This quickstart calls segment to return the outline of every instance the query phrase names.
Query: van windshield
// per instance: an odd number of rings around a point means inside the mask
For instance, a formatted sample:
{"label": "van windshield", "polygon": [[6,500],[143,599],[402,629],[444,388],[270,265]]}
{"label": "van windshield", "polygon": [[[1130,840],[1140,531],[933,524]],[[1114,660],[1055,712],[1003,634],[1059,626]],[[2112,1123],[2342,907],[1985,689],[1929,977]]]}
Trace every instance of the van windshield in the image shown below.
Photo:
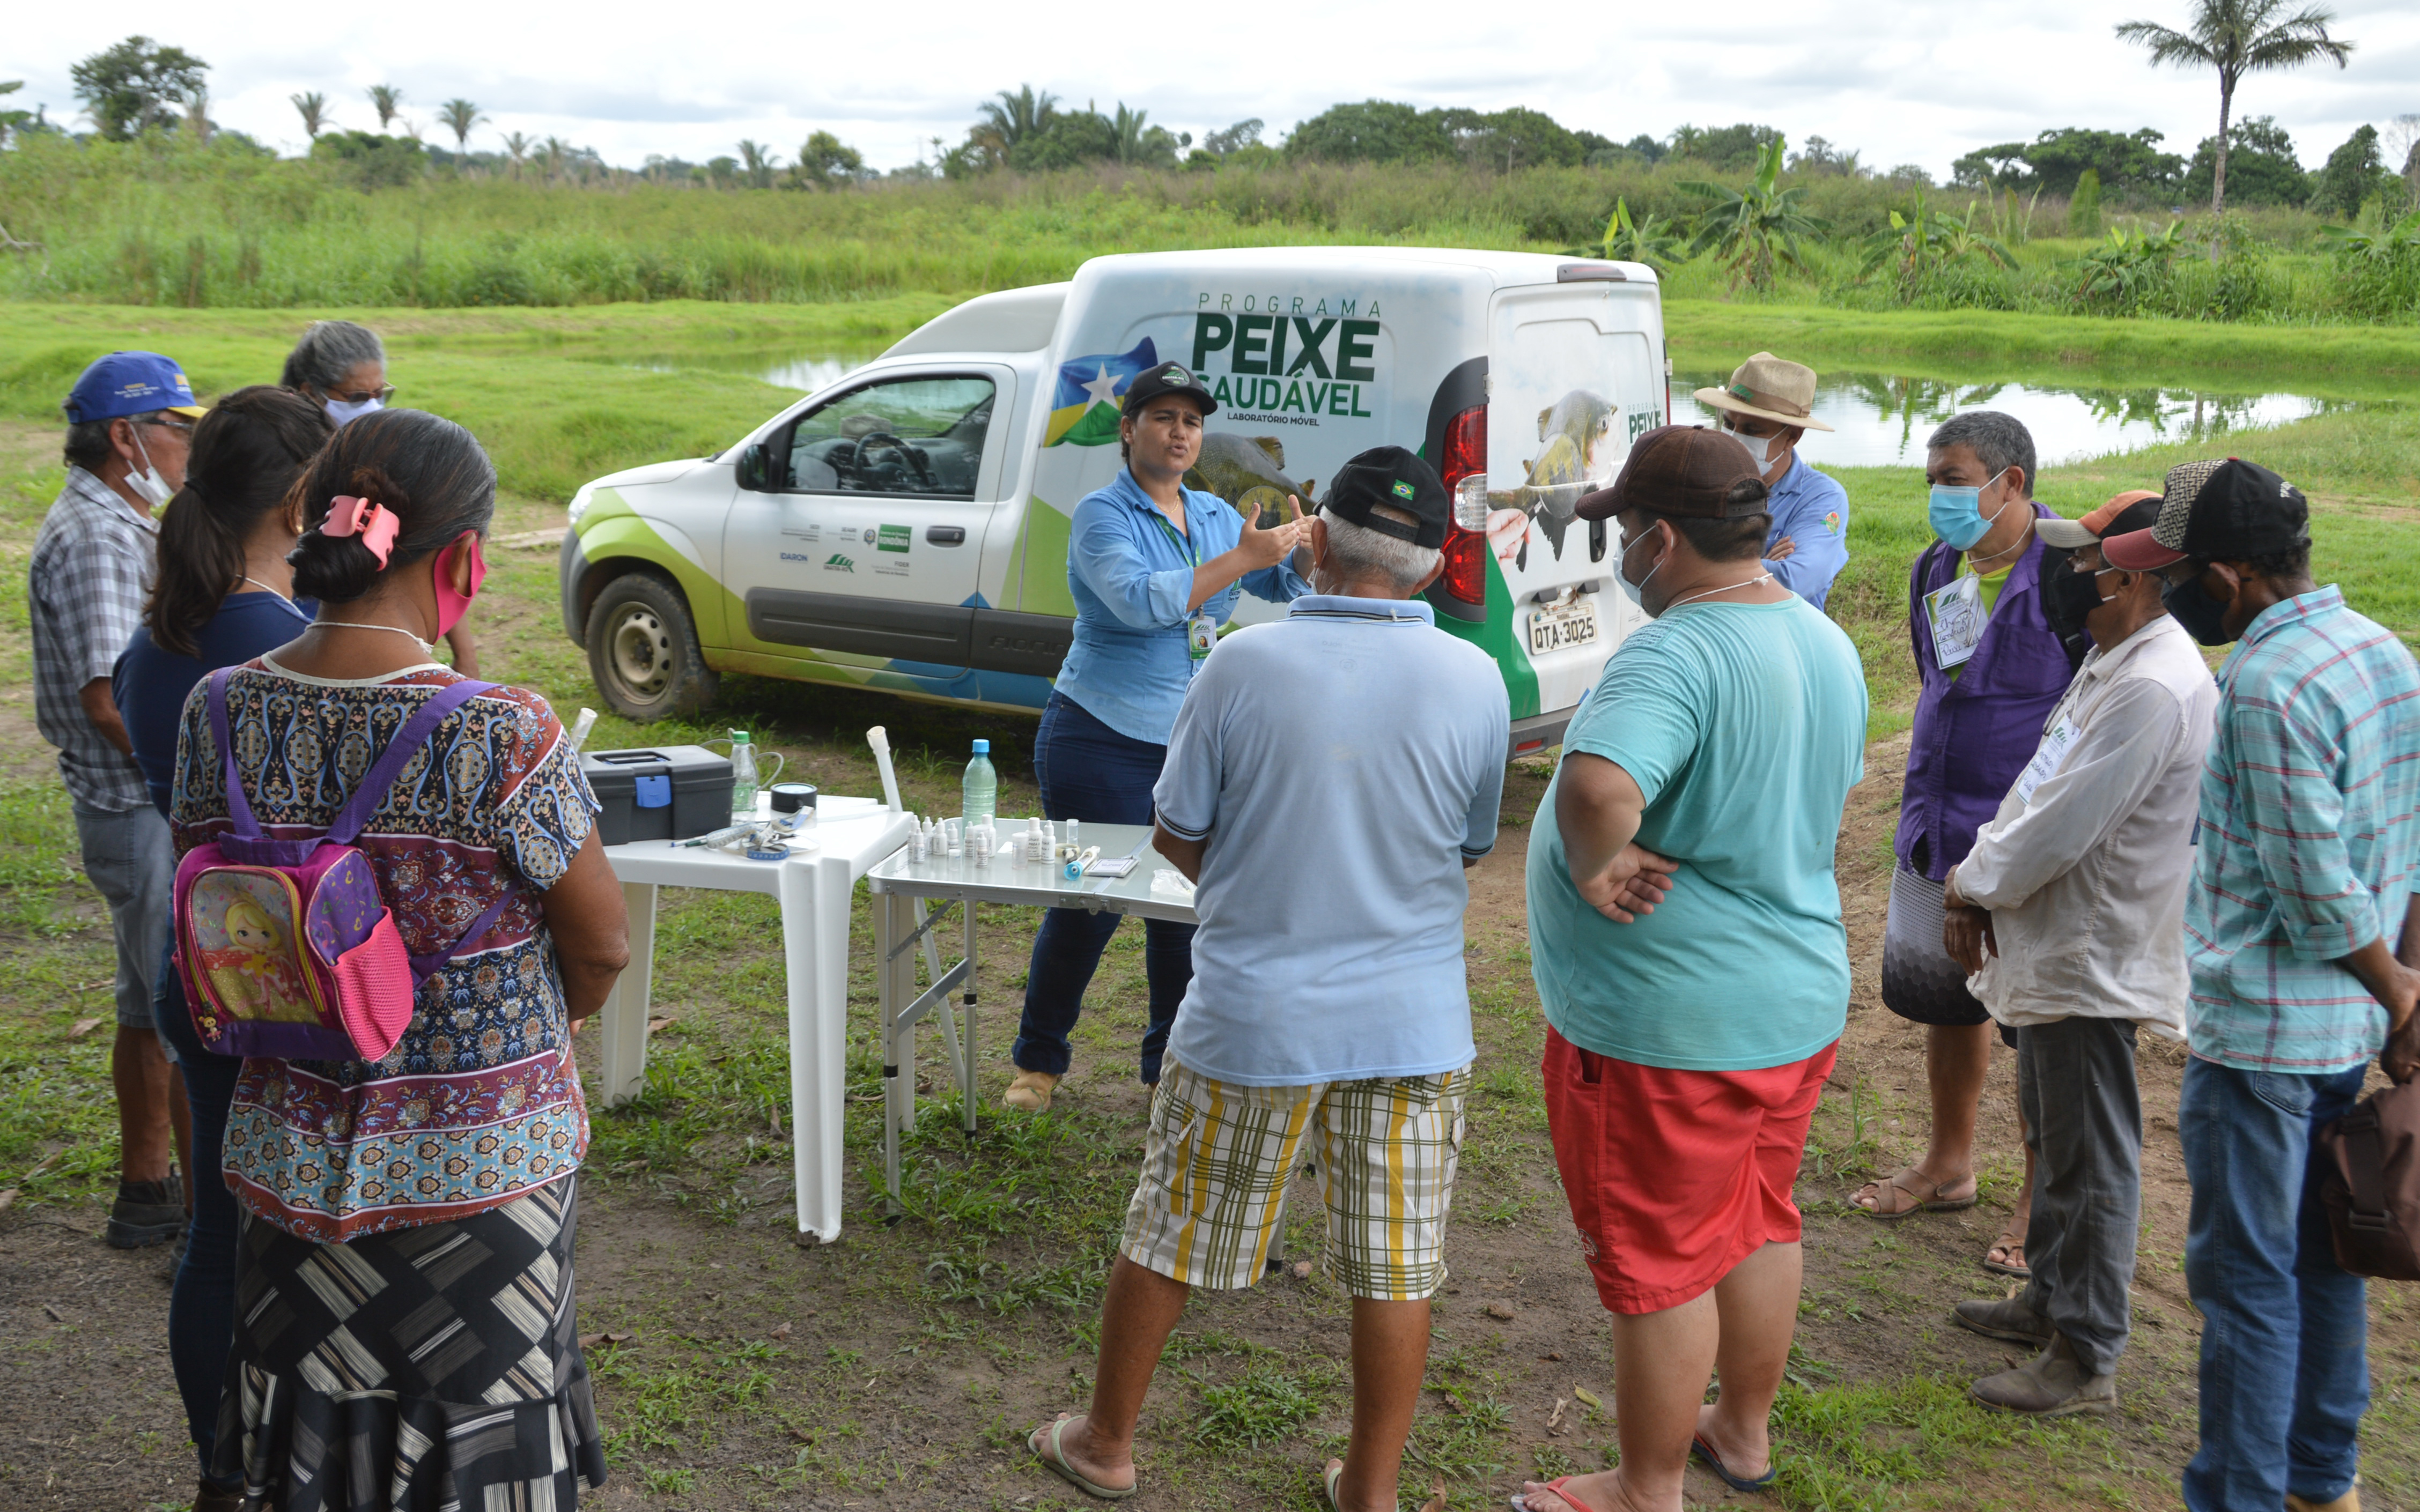
{"label": "van windshield", "polygon": [[974,376],[907,378],[865,385],[828,401],[796,421],[789,445],[788,486],[792,491],[883,494],[972,500],[993,407],[995,390],[990,378]]}

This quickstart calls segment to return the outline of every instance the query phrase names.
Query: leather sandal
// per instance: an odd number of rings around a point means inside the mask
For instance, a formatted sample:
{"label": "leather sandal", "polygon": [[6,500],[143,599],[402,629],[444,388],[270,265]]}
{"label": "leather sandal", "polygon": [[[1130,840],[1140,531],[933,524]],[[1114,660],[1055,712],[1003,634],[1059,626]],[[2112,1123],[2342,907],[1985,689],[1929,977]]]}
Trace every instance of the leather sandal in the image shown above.
{"label": "leather sandal", "polygon": [[[1967,1177],[1963,1195],[1946,1195],[1947,1190],[1909,1165],[1858,1190],[1850,1199],[1850,1206],[1870,1217],[1882,1221],[1896,1221],[1922,1212],[1957,1211],[1974,1208],[1979,1200],[1979,1184],[1973,1176]],[[1907,1205],[1885,1211],[1882,1205],[1885,1192],[1900,1192],[1908,1200]],[[1872,1195],[1871,1205],[1857,1199]]]}

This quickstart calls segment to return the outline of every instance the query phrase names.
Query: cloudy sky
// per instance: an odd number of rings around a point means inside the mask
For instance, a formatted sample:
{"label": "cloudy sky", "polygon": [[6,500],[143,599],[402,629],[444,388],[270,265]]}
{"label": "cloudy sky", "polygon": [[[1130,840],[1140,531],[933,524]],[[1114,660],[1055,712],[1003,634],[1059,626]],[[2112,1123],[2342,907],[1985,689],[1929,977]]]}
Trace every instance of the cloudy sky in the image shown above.
{"label": "cloudy sky", "polygon": [[[978,100],[1028,81],[1076,104],[1136,103],[1170,128],[1200,134],[1249,116],[1267,120],[1269,139],[1336,100],[1375,98],[1492,109],[1521,103],[1616,138],[1745,119],[1778,125],[1796,142],[1818,133],[1879,167],[1916,162],[1941,177],[1962,152],[2062,125],[2159,130],[2182,152],[2215,127],[2213,77],[2152,69],[2111,36],[2114,21],[2139,16],[2180,25],[2188,0],[1741,0],[1720,7],[1614,4],[1515,8],[1295,0],[1282,7],[1032,8],[984,3],[638,6],[627,0],[504,5],[430,0],[393,7],[240,0],[223,6],[106,11],[81,6],[33,6],[12,22],[0,76],[26,81],[16,100],[73,116],[70,65],[139,28],[209,63],[214,118],[290,152],[305,142],[288,96],[310,89],[329,95],[340,127],[374,126],[366,86],[396,84],[431,141],[451,146],[431,119],[436,103],[460,95],[489,115],[472,144],[493,148],[503,131],[560,135],[629,166],[654,152],[702,162],[752,137],[789,156],[812,129],[832,129],[879,168],[902,165],[962,137]],[[2253,77],[2239,95],[2239,113],[2274,115],[2312,167],[2357,126],[2420,110],[2420,7],[2410,0],[2335,0],[2338,34],[2359,44],[2350,65]]]}

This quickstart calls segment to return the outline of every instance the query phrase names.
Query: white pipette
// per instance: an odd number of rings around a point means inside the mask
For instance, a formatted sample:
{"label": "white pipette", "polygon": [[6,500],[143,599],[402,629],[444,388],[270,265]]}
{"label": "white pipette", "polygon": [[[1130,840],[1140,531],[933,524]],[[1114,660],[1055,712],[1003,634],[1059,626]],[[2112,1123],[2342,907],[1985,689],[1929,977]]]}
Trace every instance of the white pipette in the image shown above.
{"label": "white pipette", "polygon": [[876,760],[878,772],[888,807],[892,813],[903,812],[903,805],[892,761],[892,753],[885,727],[877,725],[867,730],[866,737]]}

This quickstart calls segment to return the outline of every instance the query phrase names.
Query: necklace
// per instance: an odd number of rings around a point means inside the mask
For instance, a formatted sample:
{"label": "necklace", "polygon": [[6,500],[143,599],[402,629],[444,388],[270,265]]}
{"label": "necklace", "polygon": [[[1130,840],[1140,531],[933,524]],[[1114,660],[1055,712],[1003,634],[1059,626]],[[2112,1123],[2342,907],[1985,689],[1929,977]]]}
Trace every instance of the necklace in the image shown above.
{"label": "necklace", "polygon": [[1667,605],[1662,612],[1669,613],[1671,609],[1716,594],[1752,586],[1771,579],[1773,575],[1767,572],[1746,580],[1700,593]]}
{"label": "necklace", "polygon": [[424,656],[433,655],[433,647],[430,642],[424,640],[412,632],[400,626],[353,622],[314,621],[315,625],[323,627],[359,628],[368,630],[381,630],[403,635],[411,640],[419,646]]}
{"label": "necklace", "polygon": [[289,595],[260,580],[240,573],[240,580],[253,585],[271,594],[281,601],[287,609],[307,625],[313,623],[309,616],[303,614]]}

